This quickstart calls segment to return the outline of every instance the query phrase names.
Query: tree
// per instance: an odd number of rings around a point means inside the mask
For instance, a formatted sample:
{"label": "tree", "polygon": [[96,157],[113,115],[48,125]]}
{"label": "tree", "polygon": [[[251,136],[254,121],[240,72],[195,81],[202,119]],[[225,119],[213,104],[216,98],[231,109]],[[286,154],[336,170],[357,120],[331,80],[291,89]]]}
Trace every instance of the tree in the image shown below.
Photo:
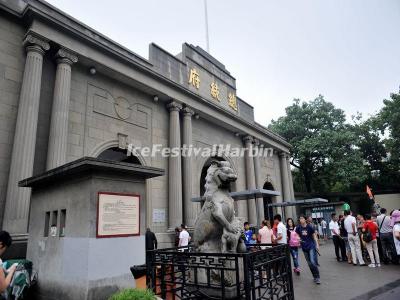
{"label": "tree", "polygon": [[[291,152],[292,158],[290,164],[297,168],[299,172],[294,172],[295,176],[301,174],[304,185],[307,192],[318,191],[341,191],[348,190],[350,186],[366,178],[366,174],[360,150],[354,145],[354,141],[357,138],[352,126],[346,123],[346,117],[344,111],[335,107],[332,103],[325,101],[322,94],[314,100],[307,102],[302,102],[298,99],[295,99],[292,105],[286,108],[286,115],[270,123],[269,128],[284,137],[293,147]],[[295,183],[299,182],[298,178],[295,178]]]}
{"label": "tree", "polygon": [[387,155],[383,161],[381,167],[377,168],[380,172],[380,182],[384,187],[391,188],[398,187],[400,182],[400,92],[398,93],[392,93],[389,100],[383,100],[384,105],[378,113],[369,120],[373,128],[380,131],[382,142],[386,149]]}

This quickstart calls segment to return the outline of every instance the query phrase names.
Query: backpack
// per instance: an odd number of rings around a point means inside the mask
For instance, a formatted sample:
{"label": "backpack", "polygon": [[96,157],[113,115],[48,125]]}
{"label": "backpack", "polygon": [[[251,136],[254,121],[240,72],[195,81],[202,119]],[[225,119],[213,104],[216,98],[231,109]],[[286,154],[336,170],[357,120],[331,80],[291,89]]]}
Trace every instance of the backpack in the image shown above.
{"label": "backpack", "polygon": [[363,240],[367,243],[371,242],[372,240],[372,235],[369,229],[368,230],[368,226],[363,234]]}
{"label": "backpack", "polygon": [[300,238],[298,234],[297,234],[295,230],[291,230],[293,231],[290,231],[290,235],[289,246],[292,247],[299,247],[300,245]]}

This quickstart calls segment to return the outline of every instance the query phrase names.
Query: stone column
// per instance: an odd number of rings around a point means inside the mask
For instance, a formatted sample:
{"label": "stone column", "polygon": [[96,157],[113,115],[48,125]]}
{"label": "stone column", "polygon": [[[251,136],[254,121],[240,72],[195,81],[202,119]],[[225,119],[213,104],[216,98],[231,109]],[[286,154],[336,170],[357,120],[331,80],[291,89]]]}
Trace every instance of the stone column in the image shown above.
{"label": "stone column", "polygon": [[[193,175],[192,170],[192,159],[191,155],[187,155],[182,157],[183,169],[183,191],[184,219],[184,223],[188,226],[193,228],[194,224],[198,210],[198,204],[191,202],[192,195],[192,179]],[[192,145],[192,116],[194,115],[194,111],[186,106],[183,110],[183,144],[188,150]]]}
{"label": "stone column", "polygon": [[[282,191],[283,201],[284,202],[291,200],[290,197],[290,190],[288,173],[287,164],[287,154],[283,152],[282,151],[279,155],[280,166],[281,178]],[[292,217],[291,208],[289,209],[285,209],[286,214],[286,218],[288,217]]]}
{"label": "stone column", "polygon": [[[260,144],[258,140],[254,138],[254,148],[255,152],[257,155],[253,157],[254,163],[255,180],[257,189],[263,188],[263,184],[260,171],[261,168],[260,163],[260,158],[259,154],[260,148]],[[263,197],[257,197],[256,200],[258,227],[261,225],[262,220],[264,220],[264,204]]]}
{"label": "stone column", "polygon": [[[169,167],[168,171],[169,183],[169,208],[168,212],[169,220],[169,230],[173,230],[176,226],[180,226],[183,217],[182,210],[182,177],[181,160],[181,156],[180,151],[178,155],[170,154],[169,159]],[[181,141],[180,124],[179,113],[182,108],[182,105],[172,100],[167,106],[170,112],[169,135],[169,146],[171,150],[174,148],[181,148]]]}
{"label": "stone column", "polygon": [[44,54],[50,47],[48,42],[44,39],[33,33],[28,33],[23,43],[27,52],[22,84],[20,94],[18,110],[9,175],[5,209],[3,224],[3,229],[13,233],[27,233],[30,199],[31,192],[30,188],[24,188],[18,187],[18,182],[33,175],[33,170],[35,150],[40,97],[43,59]]}
{"label": "stone column", "polygon": [[[254,161],[252,156],[253,148],[252,144],[253,140],[253,137],[249,136],[245,136],[244,139],[246,150],[245,158],[246,172],[246,180],[247,188],[248,190],[255,189],[256,187],[255,178],[254,165]],[[255,199],[254,198],[247,201],[248,205],[248,214],[249,220],[248,220],[251,225],[255,226],[258,224],[257,219],[257,212]]]}
{"label": "stone column", "polygon": [[56,56],[57,68],[56,73],[53,100],[49,139],[48,143],[47,162],[47,170],[57,167],[66,163],[68,131],[68,120],[70,97],[71,75],[71,65],[77,62],[78,60],[77,56],[65,48],[58,49]]}

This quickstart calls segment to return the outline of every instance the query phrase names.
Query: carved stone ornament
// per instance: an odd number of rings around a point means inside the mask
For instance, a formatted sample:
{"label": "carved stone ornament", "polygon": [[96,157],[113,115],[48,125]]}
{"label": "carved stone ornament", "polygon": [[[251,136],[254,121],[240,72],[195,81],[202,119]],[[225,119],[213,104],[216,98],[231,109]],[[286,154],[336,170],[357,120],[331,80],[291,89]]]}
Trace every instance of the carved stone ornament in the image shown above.
{"label": "carved stone ornament", "polygon": [[67,49],[62,47],[57,52],[55,58],[56,56],[57,60],[62,60],[60,61],[65,62],[71,64],[78,62],[78,58],[76,54],[75,56],[75,53]]}
{"label": "carved stone ornament", "polygon": [[181,111],[183,111],[183,115],[188,117],[192,117],[195,113],[194,110],[190,109],[192,108],[186,107]]}
{"label": "carved stone ornament", "polygon": [[114,105],[115,111],[119,118],[120,118],[123,120],[125,120],[131,117],[132,111],[131,106],[127,99],[126,99],[122,97],[119,97],[115,99]]}
{"label": "carved stone ornament", "polygon": [[248,135],[244,137],[243,140],[247,145],[247,143],[251,143],[255,140],[254,139],[252,136]]}
{"label": "carved stone ornament", "polygon": [[182,105],[179,103],[175,101],[173,101],[167,104],[167,109],[168,107],[169,111],[178,111],[182,110]]}
{"label": "carved stone ornament", "polygon": [[50,49],[50,46],[47,39],[44,38],[31,32],[25,36],[24,42],[23,40],[23,45],[27,47],[30,46],[38,46],[44,51],[46,51]]}

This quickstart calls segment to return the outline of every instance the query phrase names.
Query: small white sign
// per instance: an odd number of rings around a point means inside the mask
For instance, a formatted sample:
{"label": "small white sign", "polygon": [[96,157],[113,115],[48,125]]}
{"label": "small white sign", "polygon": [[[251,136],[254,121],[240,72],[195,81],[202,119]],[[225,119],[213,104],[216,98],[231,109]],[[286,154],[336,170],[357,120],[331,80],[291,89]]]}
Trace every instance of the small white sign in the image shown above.
{"label": "small white sign", "polygon": [[52,237],[56,237],[57,235],[57,227],[55,226],[51,226],[50,230],[50,234]]}
{"label": "small white sign", "polygon": [[153,223],[164,223],[165,221],[165,217],[166,213],[165,209],[153,209]]}

